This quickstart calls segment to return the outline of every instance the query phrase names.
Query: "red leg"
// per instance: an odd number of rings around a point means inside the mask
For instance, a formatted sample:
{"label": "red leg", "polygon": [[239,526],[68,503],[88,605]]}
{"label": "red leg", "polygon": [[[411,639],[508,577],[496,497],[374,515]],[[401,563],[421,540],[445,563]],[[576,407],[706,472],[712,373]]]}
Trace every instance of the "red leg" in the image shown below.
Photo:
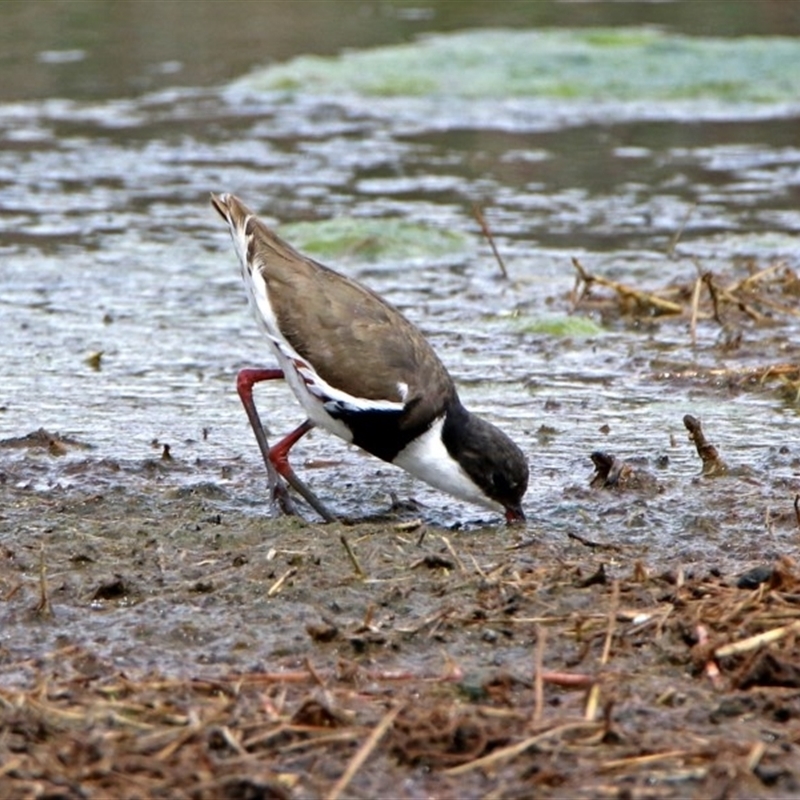
{"label": "red leg", "polygon": [[314,427],[314,423],[307,419],[293,431],[287,435],[278,443],[270,448],[269,453],[269,457],[273,465],[279,474],[286,477],[288,472],[293,471],[288,461],[288,455],[291,448],[294,444]]}
{"label": "red leg", "polygon": [[327,522],[337,521],[337,517],[329,511],[325,505],[320,501],[307,485],[298,477],[289,463],[288,458],[289,451],[294,444],[316,425],[307,418],[303,423],[285,437],[277,444],[270,448],[269,458],[275,469]]}
{"label": "red leg", "polygon": [[304,421],[299,427],[285,437],[274,447],[270,449],[267,438],[252,396],[252,387],[257,382],[284,378],[284,371],[277,369],[246,369],[240,371],[237,377],[237,390],[253,430],[267,470],[270,494],[273,500],[277,500],[284,513],[295,514],[296,510],[293,505],[284,485],[279,476],[283,476],[286,480],[326,521],[331,522],[337,519],[294,472],[288,461],[289,450],[301,437],[314,427],[314,423],[309,420]]}
{"label": "red leg", "polygon": [[281,480],[269,456],[270,449],[265,430],[262,424],[252,396],[252,387],[257,382],[284,378],[283,371],[278,369],[244,369],[237,374],[237,391],[245,410],[267,470],[269,491],[272,502],[277,501],[284,513],[297,513],[294,509],[285,486]]}

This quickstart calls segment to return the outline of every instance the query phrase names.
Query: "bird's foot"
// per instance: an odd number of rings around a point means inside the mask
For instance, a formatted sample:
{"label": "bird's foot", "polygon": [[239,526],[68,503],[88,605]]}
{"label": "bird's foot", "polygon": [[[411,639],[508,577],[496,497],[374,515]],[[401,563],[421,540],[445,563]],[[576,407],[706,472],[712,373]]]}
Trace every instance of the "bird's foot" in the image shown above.
{"label": "bird's foot", "polygon": [[326,522],[333,522],[342,521],[339,517],[331,512],[316,496],[292,471],[290,476],[286,476],[289,485],[281,478],[272,486],[270,495],[273,506],[277,508],[280,513],[287,516],[296,516],[302,519],[303,517],[289,491],[289,486],[295,489]]}
{"label": "bird's foot", "polygon": [[287,485],[283,480],[279,480],[271,488],[271,501],[274,507],[277,507],[280,513],[287,516],[301,516],[297,507],[289,492]]}

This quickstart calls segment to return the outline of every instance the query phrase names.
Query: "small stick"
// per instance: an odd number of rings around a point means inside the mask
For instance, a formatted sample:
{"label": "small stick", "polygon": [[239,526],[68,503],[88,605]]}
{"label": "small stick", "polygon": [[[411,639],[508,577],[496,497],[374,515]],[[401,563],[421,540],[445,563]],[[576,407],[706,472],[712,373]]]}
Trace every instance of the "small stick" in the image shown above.
{"label": "small stick", "polygon": [[[703,280],[708,287],[714,309],[713,317],[718,324],[722,325],[723,323],[719,313],[719,299],[725,300],[735,306],[754,321],[761,323],[765,321],[767,317],[748,305],[742,298],[735,295],[728,289],[718,287],[714,284],[712,273],[707,272],[703,274]],[[694,259],[695,267],[700,271],[700,264]],[[785,311],[785,306],[780,308]],[[797,313],[793,311],[789,313]]]}
{"label": "small stick", "polygon": [[373,730],[352,758],[345,771],[336,783],[327,796],[327,800],[337,800],[350,783],[358,771],[374,750],[401,710],[401,706],[396,706],[387,713]]}
{"label": "small stick", "polygon": [[320,687],[325,688],[325,680],[316,670],[308,657],[304,658],[304,665],[313,681]]}
{"label": "small stick", "polygon": [[472,561],[475,572],[484,580],[488,580],[487,576],[485,572],[478,563],[474,555],[470,552],[470,557]]}
{"label": "small stick", "polygon": [[687,211],[677,230],[669,242],[666,253],[669,258],[673,258],[675,249],[682,235],[689,220],[697,206],[697,201],[691,204]]}
{"label": "small stick", "polygon": [[196,712],[192,711],[189,716],[186,727],[170,742],[157,752],[151,757],[163,762],[168,759],[179,749],[196,735],[199,731],[203,729],[204,725],[200,720]]}
{"label": "small stick", "polygon": [[740,381],[751,380],[757,381],[762,385],[768,380],[775,377],[782,378],[800,373],[800,367],[796,364],[779,363],[757,368],[745,367],[674,370],[670,375],[681,378],[697,378],[720,377],[735,379]]}
{"label": "small stick", "polygon": [[[510,625],[521,624],[528,625],[537,623],[554,625],[560,623],[569,622],[575,619],[574,614],[561,614],[563,615],[545,616],[519,617],[513,617],[509,618],[503,617],[488,617],[482,621],[487,624],[506,624]],[[594,613],[581,614],[581,619],[585,621],[599,619],[606,620],[606,614]]]}
{"label": "small stick", "polygon": [[464,672],[459,663],[449,656],[448,652],[444,652],[443,655],[446,662],[446,669],[441,675],[439,680],[443,682],[459,682],[464,680]]}
{"label": "small stick", "polygon": [[398,523],[394,526],[394,530],[399,533],[412,532],[424,526],[424,521],[420,518]]}
{"label": "small stick", "polygon": [[584,674],[577,674],[547,671],[542,673],[542,682],[564,688],[591,688],[596,682],[595,677]]}
{"label": "small stick", "polygon": [[767,749],[766,743],[762,742],[756,742],[751,749],[746,762],[746,768],[749,772],[753,772],[758,766]]}
{"label": "small stick", "polygon": [[287,580],[294,576],[298,572],[297,568],[293,567],[288,570],[276,580],[267,592],[267,597],[272,597],[279,593]]}
{"label": "small stick", "polygon": [[661,313],[670,314],[681,314],[685,311],[680,304],[664,299],[653,294],[640,291],[618,282],[588,273],[574,256],[572,260],[573,265],[578,272],[582,281],[588,286],[594,283],[612,289],[621,296],[634,300],[642,306],[650,306]]}
{"label": "small stick", "polygon": [[46,571],[45,550],[44,542],[42,541],[40,547],[40,598],[34,610],[37,616],[47,618],[51,617],[53,613],[51,603],[48,595]]}
{"label": "small stick", "polygon": [[395,630],[400,633],[415,635],[428,626],[438,622],[452,613],[452,608],[446,607],[430,615],[424,619],[418,624],[413,627],[395,627]]}
{"label": "small stick", "polygon": [[352,564],[357,575],[361,578],[366,578],[366,574],[362,568],[348,540],[344,534],[340,534],[340,540]]}
{"label": "small stick", "polygon": [[691,309],[690,332],[691,345],[694,348],[697,342],[696,337],[697,319],[698,319],[700,295],[702,286],[702,277],[699,275],[695,282],[692,295]]}
{"label": "small stick", "polygon": [[[282,745],[279,752],[283,754],[311,747],[320,747],[328,744],[346,742],[352,741],[358,738],[358,732],[345,730],[326,735],[316,736],[310,739],[303,738],[288,745]],[[288,726],[282,730],[285,734],[294,729],[299,732],[304,731],[302,726]],[[270,731],[271,738],[275,736],[276,731]],[[231,761],[226,763],[230,765]]]}
{"label": "small stick", "polygon": [[720,457],[716,448],[706,440],[700,420],[690,415],[685,415],[682,420],[689,434],[690,440],[694,443],[698,454],[702,462],[702,474],[708,476],[724,475],[728,473],[728,466]]}
{"label": "small stick", "polygon": [[619,581],[613,581],[611,604],[608,615],[608,624],[601,661],[601,665],[604,666],[609,662],[613,637],[616,625],[617,610],[619,603],[620,590]]}
{"label": "small stick", "polygon": [[[601,666],[605,666],[610,659],[611,649],[615,630],[620,591],[619,580],[614,580],[612,588],[612,593],[610,605],[607,617],[608,621],[605,640],[602,654],[600,662]],[[598,681],[592,685],[588,695],[584,717],[587,721],[591,721],[595,719],[599,705],[600,693],[600,682]]]}
{"label": "small stick", "polygon": [[743,289],[748,290],[751,284],[759,282],[763,278],[786,266],[785,262],[778,262],[731,284],[726,287],[726,291],[733,294]]}
{"label": "small stick", "polygon": [[684,586],[685,582],[685,572],[683,566],[679,567],[675,576],[675,588],[680,589]]}
{"label": "small stick", "polygon": [[[23,582],[18,582],[1,598],[5,602],[9,601],[14,598],[23,586]],[[800,519],[798,523],[800,526]]]}
{"label": "small stick", "polygon": [[[719,311],[719,303],[716,288],[713,282],[713,276],[711,272],[705,272],[702,276],[702,280],[707,286],[712,303],[713,309],[713,320],[722,326],[723,324]],[[700,269],[699,263],[695,262],[695,266]]]}
{"label": "small stick", "polygon": [[[779,312],[780,313],[792,316],[800,316],[800,311],[792,306],[788,306],[773,300],[765,296],[761,295],[753,298],[758,303]],[[760,319],[767,319],[762,314]],[[747,313],[748,313],[746,308],[741,309]],[[740,299],[739,303],[744,303]]]}
{"label": "small stick", "polygon": [[532,747],[549,738],[576,730],[582,730],[595,731],[602,726],[598,723],[588,723],[584,721],[563,724],[527,738],[515,744],[496,750],[485,756],[464,764],[444,770],[444,774],[455,776],[477,769],[491,766],[504,760],[516,757]]}
{"label": "small stick", "polygon": [[542,716],[544,697],[544,690],[543,663],[546,639],[546,628],[537,624],[535,627],[536,643],[535,662],[534,685],[534,708],[533,721],[535,725],[540,724]]}
{"label": "small stick", "polygon": [[574,532],[567,531],[568,538],[573,539],[583,545],[590,548],[617,551],[621,549],[619,545],[594,541]]}
{"label": "small stick", "polygon": [[441,540],[443,541],[446,547],[458,565],[459,569],[462,573],[466,573],[467,570],[463,562],[456,552],[454,548],[448,539],[448,538],[443,535],[440,535]]}
{"label": "small stick", "polygon": [[374,603],[369,603],[365,611],[361,626],[359,626],[359,631],[367,631],[371,629],[374,616],[375,608]]}
{"label": "small stick", "polygon": [[800,528],[800,494],[796,494],[794,501],[794,508],[796,520],[798,528]]}
{"label": "small stick", "polygon": [[721,646],[714,650],[714,657],[719,658],[745,653],[765,645],[775,642],[795,632],[800,632],[800,619],[790,624],[777,628],[772,629],[736,642]]}
{"label": "small stick", "polygon": [[9,773],[17,770],[24,762],[22,758],[18,757],[13,757],[15,758],[10,759],[0,766],[0,778],[5,775]]}
{"label": "small stick", "polygon": [[[718,667],[713,658],[709,658],[706,662],[705,667],[706,674],[715,689],[722,689],[722,678]],[[700,647],[707,647],[709,638],[706,627],[702,624],[698,624],[696,630],[698,645]]]}
{"label": "small stick", "polygon": [[233,734],[230,728],[226,725],[222,725],[215,728],[216,732],[221,736],[225,743],[230,749],[235,751],[240,756],[246,756],[250,754],[247,751]]}
{"label": "small stick", "polygon": [[508,275],[506,267],[500,254],[496,246],[493,235],[486,221],[481,208],[477,203],[473,207],[473,214],[480,227],[483,234],[489,243],[495,258],[500,268],[501,273],[504,279],[508,280]]}
{"label": "small stick", "polygon": [[598,766],[601,771],[613,770],[620,767],[643,766],[658,762],[664,760],[675,758],[682,758],[693,755],[692,751],[686,750],[673,750],[663,752],[631,757],[616,759],[605,762]]}

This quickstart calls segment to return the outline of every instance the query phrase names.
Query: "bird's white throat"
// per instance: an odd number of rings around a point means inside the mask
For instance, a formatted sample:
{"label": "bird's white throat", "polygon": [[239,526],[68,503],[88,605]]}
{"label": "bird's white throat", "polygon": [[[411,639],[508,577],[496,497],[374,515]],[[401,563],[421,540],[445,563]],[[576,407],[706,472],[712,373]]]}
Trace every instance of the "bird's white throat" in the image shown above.
{"label": "bird's white throat", "polygon": [[392,463],[400,467],[416,477],[441,490],[468,502],[474,503],[496,511],[502,511],[504,507],[492,500],[478,487],[461,466],[448,452],[442,440],[442,431],[445,419],[444,415],[435,420],[427,431],[409,443],[395,458]]}

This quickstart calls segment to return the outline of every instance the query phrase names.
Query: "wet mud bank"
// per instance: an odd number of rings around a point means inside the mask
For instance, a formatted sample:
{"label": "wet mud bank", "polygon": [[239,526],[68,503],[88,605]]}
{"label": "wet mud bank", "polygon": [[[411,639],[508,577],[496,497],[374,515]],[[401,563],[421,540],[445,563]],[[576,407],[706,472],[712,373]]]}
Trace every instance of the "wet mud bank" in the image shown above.
{"label": "wet mud bank", "polygon": [[[511,797],[684,796],[788,797],[800,792],[798,634],[799,569],[778,544],[799,536],[795,513],[771,520],[772,556],[754,560],[722,552],[680,562],[630,539],[632,515],[670,496],[650,466],[601,457],[592,486],[574,487],[532,513],[528,527],[439,527],[417,512],[349,526],[319,525],[294,518],[275,519],[237,507],[230,493],[195,473],[192,487],[159,458],[124,476],[101,461],[81,460],[81,484],[38,491],[23,479],[30,465],[4,452],[0,546],[2,763],[6,796],[23,798],[56,792],[65,797],[349,797],[364,796]],[[731,537],[748,502],[742,499],[750,474],[692,481],[680,489],[685,504],[720,503],[727,509],[715,523]],[[590,495],[606,527],[591,522],[558,531],[563,505],[576,495]],[[39,452],[72,445],[40,432],[32,440]]]}

